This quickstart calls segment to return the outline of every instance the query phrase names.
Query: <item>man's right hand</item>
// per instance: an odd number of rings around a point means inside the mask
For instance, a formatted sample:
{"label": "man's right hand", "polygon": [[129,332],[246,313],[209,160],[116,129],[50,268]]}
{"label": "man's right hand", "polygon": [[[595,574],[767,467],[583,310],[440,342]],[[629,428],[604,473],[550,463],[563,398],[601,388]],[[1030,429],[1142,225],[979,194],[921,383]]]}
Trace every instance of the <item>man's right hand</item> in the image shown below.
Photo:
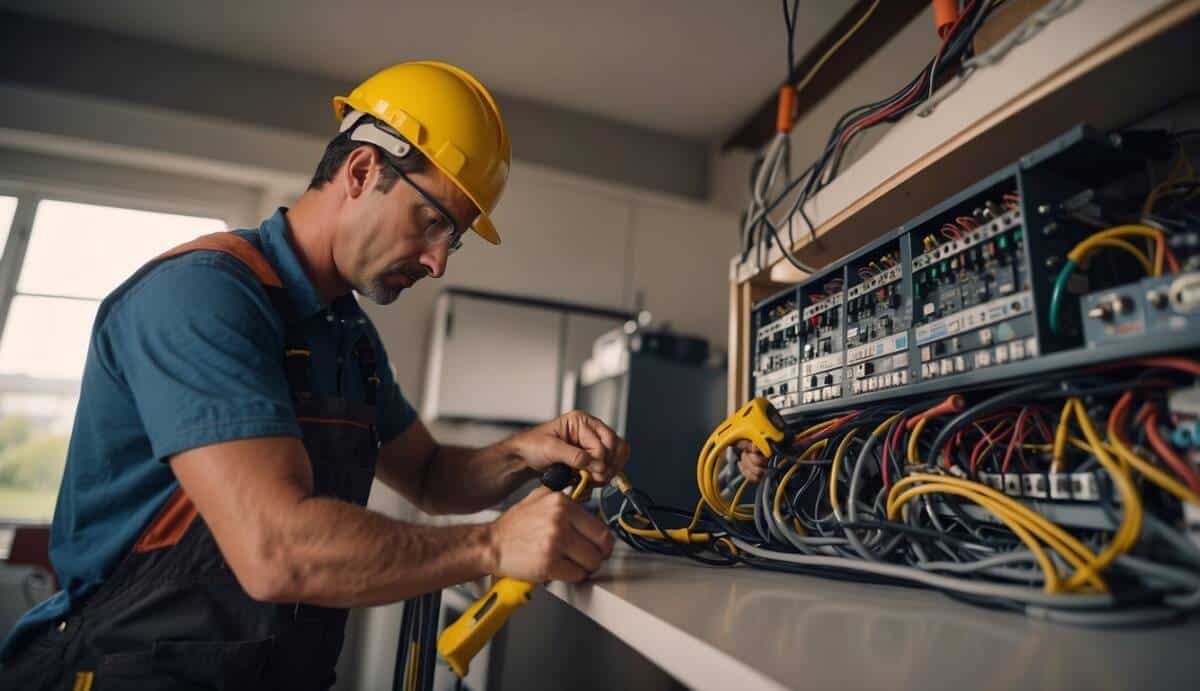
{"label": "man's right hand", "polygon": [[590,514],[564,494],[539,487],[507,511],[490,526],[491,543],[494,551],[494,575],[511,577],[533,582],[556,580],[581,582],[611,555],[615,539],[599,519]]}
{"label": "man's right hand", "polygon": [[750,482],[759,482],[765,474],[768,459],[748,440],[738,440],[734,447],[740,452],[738,467],[742,474]]}

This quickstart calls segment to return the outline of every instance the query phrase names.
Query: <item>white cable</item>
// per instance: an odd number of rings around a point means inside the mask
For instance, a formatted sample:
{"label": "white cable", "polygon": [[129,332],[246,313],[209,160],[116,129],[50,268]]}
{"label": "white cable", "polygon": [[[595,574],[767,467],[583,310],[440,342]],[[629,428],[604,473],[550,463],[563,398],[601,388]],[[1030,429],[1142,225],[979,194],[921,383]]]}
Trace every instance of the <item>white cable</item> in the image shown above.
{"label": "white cable", "polygon": [[932,114],[936,107],[959,89],[977,69],[997,64],[1015,47],[1028,41],[1040,32],[1045,26],[1076,8],[1084,0],[1055,0],[1030,16],[1015,29],[988,50],[962,63],[959,74],[932,97],[917,112],[918,117],[927,117]]}

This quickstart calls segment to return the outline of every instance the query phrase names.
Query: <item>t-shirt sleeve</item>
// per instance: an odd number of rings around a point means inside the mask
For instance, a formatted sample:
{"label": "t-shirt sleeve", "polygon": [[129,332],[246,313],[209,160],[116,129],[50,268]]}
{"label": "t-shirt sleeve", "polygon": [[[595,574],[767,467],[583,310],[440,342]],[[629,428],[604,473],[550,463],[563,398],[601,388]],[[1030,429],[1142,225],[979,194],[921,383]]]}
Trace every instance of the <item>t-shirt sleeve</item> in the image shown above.
{"label": "t-shirt sleeve", "polygon": [[403,394],[396,381],[385,351],[376,333],[372,333],[378,352],[382,353],[381,360],[378,364],[378,375],[380,379],[377,406],[377,426],[380,442],[384,444],[406,431],[417,418],[416,411]]}
{"label": "t-shirt sleeve", "polygon": [[263,436],[300,436],[283,366],[283,325],[255,277],[237,261],[224,255],[205,253],[178,258],[153,269],[112,307],[102,330],[120,374],[130,390],[156,458],[163,460],[182,451],[221,442]]}

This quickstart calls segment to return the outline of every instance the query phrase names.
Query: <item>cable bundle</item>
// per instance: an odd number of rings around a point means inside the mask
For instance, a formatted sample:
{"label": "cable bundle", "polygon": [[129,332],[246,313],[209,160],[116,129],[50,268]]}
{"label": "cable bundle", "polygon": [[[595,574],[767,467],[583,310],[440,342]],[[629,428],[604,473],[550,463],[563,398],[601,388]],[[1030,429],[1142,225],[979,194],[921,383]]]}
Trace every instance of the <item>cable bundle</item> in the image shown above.
{"label": "cable bundle", "polygon": [[[839,118],[818,157],[794,179],[789,173],[791,118],[785,128],[779,127],[752,170],[750,190],[751,201],[744,216],[741,231],[741,261],[746,262],[752,253],[756,253],[756,263],[761,269],[763,253],[772,246],[778,247],[788,262],[805,273],[815,273],[815,268],[799,260],[790,250],[795,242],[792,231],[792,218],[797,215],[805,222],[811,237],[815,240],[815,229],[804,208],[805,204],[838,176],[848,146],[864,132],[882,123],[895,121],[932,98],[939,76],[971,57],[973,37],[988,17],[1004,0],[970,0],[949,23],[938,29],[941,42],[935,54],[922,70],[896,92],[882,99],[850,110]],[[785,25],[788,30],[788,84],[797,84],[794,91],[802,89],[832,54],[861,27],[874,12],[879,2],[873,3],[855,25],[825,54],[799,84],[795,80],[791,62],[795,7],[790,12],[784,0]],[[790,198],[791,202],[779,221],[770,216]],[[788,235],[786,241],[780,238],[779,228],[786,223]],[[781,96],[780,119],[784,117],[785,103]],[[781,178],[783,186],[773,192]]]}
{"label": "cable bundle", "polygon": [[1183,507],[1200,510],[1200,471],[1169,443],[1167,428],[1195,423],[1166,405],[1168,393],[1195,384],[1189,379],[1200,375],[1200,362],[1183,358],[1147,358],[1118,366],[1029,383],[968,402],[963,396],[870,407],[807,421],[770,458],[765,479],[752,486],[731,461],[710,459],[697,469],[701,500],[684,528],[663,527],[689,517],[688,511],[658,506],[642,493],[628,494],[608,523],[634,549],[686,556],[708,564],[735,565],[934,588],[959,599],[1065,623],[1100,626],[1140,625],[1172,619],[1200,607],[1200,548],[1179,529]]}

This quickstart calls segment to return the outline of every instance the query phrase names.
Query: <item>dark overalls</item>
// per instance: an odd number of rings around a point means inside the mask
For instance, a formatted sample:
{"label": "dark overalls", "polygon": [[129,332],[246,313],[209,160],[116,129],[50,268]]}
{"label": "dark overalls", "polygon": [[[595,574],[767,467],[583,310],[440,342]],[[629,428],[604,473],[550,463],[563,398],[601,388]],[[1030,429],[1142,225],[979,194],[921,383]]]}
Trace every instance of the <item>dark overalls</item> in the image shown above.
{"label": "dark overalls", "polygon": [[[0,688],[4,691],[66,690],[79,691],[185,689],[326,689],[334,682],[334,670],[342,645],[347,611],[295,603],[277,604],[255,601],[243,590],[220,552],[207,525],[180,486],[108,579],[64,620],[41,632],[12,664],[0,671]],[[371,341],[364,335],[354,350],[365,379],[365,405],[334,397],[318,397],[312,393],[310,353],[299,334],[283,285],[275,270],[254,245],[232,233],[215,233],[170,250],[139,270],[138,277],[165,259],[198,250],[220,251],[234,256],[251,269],[284,319],[286,348],[283,359],[304,444],[312,466],[315,494],[365,505],[374,475],[378,444],[375,427],[376,359]]]}

